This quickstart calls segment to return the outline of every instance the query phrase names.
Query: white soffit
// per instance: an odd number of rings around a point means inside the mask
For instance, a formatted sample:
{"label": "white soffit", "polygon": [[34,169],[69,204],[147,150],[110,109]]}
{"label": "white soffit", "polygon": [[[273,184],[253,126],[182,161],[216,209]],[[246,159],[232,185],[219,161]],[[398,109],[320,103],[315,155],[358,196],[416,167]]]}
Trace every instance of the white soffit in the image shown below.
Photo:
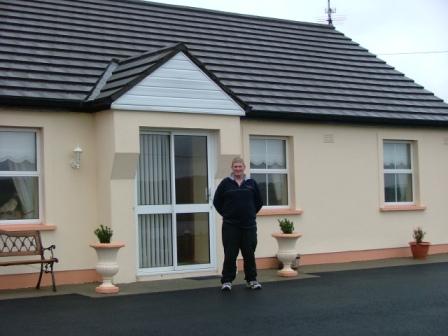
{"label": "white soffit", "polygon": [[225,92],[182,52],[179,52],[171,59],[161,66],[119,98],[112,104],[111,108],[118,110],[156,111],[228,115],[236,115],[240,116],[245,115],[244,110]]}

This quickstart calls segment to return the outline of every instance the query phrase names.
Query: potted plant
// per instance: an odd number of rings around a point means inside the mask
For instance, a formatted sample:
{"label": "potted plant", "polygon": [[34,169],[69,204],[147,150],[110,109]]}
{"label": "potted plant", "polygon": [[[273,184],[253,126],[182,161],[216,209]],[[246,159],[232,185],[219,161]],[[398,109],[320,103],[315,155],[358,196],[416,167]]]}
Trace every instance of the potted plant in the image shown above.
{"label": "potted plant", "polygon": [[111,242],[111,239],[113,235],[113,230],[110,228],[106,226],[100,225],[94,232],[94,233],[97,237],[100,243],[105,244],[107,244]]}
{"label": "potted plant", "polygon": [[119,267],[117,261],[118,250],[126,245],[121,242],[110,242],[113,235],[113,230],[106,226],[100,225],[94,232],[98,239],[99,243],[90,244],[96,251],[98,259],[96,270],[102,277],[102,282],[96,289],[96,293],[109,294],[119,292],[119,288],[112,283],[113,277],[118,271]]}
{"label": "potted plant", "polygon": [[293,270],[291,266],[297,256],[297,252],[295,246],[297,239],[301,237],[302,234],[294,232],[294,223],[286,218],[278,220],[281,232],[276,232],[271,235],[277,240],[278,246],[278,250],[277,257],[279,261],[283,264],[283,268],[278,271],[278,275],[282,276],[287,277],[297,276],[297,271]]}
{"label": "potted plant", "polygon": [[424,237],[427,233],[423,231],[421,227],[417,228],[413,230],[413,235],[414,241],[410,242],[409,244],[411,248],[412,254],[414,259],[425,259],[427,256],[429,250],[430,244],[431,243],[423,241]]}

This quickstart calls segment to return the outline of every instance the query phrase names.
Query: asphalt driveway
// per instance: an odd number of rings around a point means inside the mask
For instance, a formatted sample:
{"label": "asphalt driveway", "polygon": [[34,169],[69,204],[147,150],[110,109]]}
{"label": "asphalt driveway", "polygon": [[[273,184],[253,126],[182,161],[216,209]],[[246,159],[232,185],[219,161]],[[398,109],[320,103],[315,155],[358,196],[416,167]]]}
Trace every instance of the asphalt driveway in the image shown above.
{"label": "asphalt driveway", "polygon": [[362,270],[321,273],[318,277],[300,280],[266,283],[262,291],[250,291],[241,286],[234,286],[232,293],[221,293],[218,287],[158,293],[98,298],[91,298],[80,295],[68,295],[0,301],[0,335],[56,335],[60,336],[81,335],[234,335],[324,335],[355,336],[384,335],[444,336],[448,334],[448,263],[427,264]]}

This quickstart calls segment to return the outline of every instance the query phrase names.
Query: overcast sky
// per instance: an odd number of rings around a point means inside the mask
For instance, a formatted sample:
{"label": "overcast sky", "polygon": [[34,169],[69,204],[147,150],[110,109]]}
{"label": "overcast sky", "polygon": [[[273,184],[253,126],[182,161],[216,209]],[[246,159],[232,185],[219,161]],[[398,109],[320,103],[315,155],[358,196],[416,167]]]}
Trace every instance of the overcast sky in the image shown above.
{"label": "overcast sky", "polygon": [[[448,0],[331,0],[331,7],[336,8],[336,12],[333,16],[335,28],[376,55],[398,70],[441,98],[448,103],[448,21],[446,17],[448,13]],[[159,2],[248,14],[309,22],[325,23],[327,0],[157,0]]]}

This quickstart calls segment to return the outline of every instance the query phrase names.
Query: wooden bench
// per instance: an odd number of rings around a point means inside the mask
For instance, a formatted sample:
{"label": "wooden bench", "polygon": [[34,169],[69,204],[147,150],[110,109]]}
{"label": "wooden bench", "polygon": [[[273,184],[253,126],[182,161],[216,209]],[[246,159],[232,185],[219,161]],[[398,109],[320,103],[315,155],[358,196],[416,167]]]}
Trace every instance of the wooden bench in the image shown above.
{"label": "wooden bench", "polygon": [[0,266],[26,265],[35,264],[41,264],[39,278],[36,286],[36,290],[40,288],[43,273],[51,273],[53,290],[56,291],[55,279],[53,269],[54,263],[58,263],[58,259],[54,257],[53,252],[55,245],[45,248],[42,247],[40,232],[38,231],[14,232],[0,231],[0,257],[39,256],[39,258],[16,258],[16,260],[10,259],[6,261],[0,261]]}

